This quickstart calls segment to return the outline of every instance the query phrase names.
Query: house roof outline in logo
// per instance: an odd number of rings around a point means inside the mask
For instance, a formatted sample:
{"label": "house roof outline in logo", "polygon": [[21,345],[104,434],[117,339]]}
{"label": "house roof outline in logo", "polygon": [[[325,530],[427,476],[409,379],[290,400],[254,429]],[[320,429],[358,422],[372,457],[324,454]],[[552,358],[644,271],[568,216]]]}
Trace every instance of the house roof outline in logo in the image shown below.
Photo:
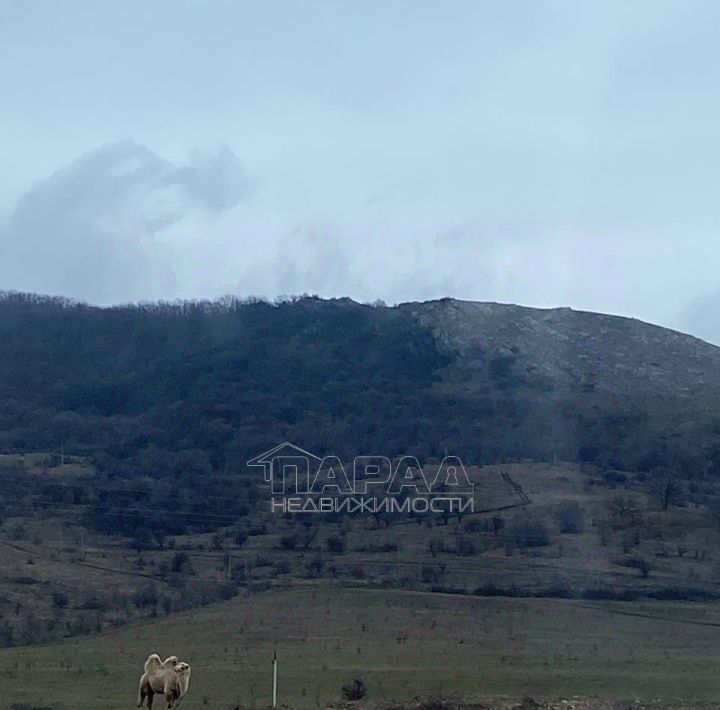
{"label": "house roof outline in logo", "polygon": [[322,458],[315,455],[287,441],[269,450],[262,453],[246,462],[246,466],[262,466],[264,469],[264,478],[266,482],[271,482],[272,461],[279,456],[300,456],[305,457],[309,460],[313,460],[317,462],[321,462]]}

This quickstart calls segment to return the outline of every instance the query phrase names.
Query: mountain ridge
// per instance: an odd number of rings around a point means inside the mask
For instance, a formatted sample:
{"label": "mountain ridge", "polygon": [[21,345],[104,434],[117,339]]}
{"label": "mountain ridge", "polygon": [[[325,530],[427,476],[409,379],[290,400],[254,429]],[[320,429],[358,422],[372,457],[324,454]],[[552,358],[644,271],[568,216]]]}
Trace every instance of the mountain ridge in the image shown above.
{"label": "mountain ridge", "polygon": [[[582,379],[574,383],[586,387],[600,386],[618,394],[638,385],[638,378],[644,378],[656,394],[669,393],[706,396],[720,394],[720,381],[710,376],[720,365],[720,348],[693,336],[634,318],[563,308],[539,309],[513,305],[446,299],[409,307],[421,322],[430,326],[441,341],[471,356],[473,350],[495,349],[513,358],[512,348],[528,350],[523,365],[530,367],[545,363],[542,373],[556,383],[565,379],[564,385],[571,385],[567,376],[563,379],[562,370],[568,371],[573,360],[582,367]],[[609,368],[601,355],[615,358],[614,367]],[[678,361],[684,362],[682,368],[675,367]],[[711,392],[701,390],[710,387]]]}
{"label": "mountain ridge", "polygon": [[[263,410],[269,423],[253,435],[269,445],[301,434],[320,450],[330,447],[317,432],[330,428],[335,448],[418,448],[433,456],[450,446],[487,462],[520,457],[576,459],[582,446],[611,449],[631,468],[647,466],[621,450],[633,439],[650,437],[656,444],[643,443],[637,450],[666,447],[697,448],[713,458],[720,415],[720,348],[692,336],[631,318],[563,308],[541,309],[515,305],[447,299],[393,306],[361,304],[347,298],[296,297],[272,302],[228,296],[217,300],[98,307],[61,299],[10,293],[0,296],[0,362],[7,374],[0,388],[9,401],[34,401],[30,414],[70,411],[117,426],[116,415],[150,418],[173,428],[163,413],[171,406],[182,412],[195,398],[204,416],[226,422],[223,446]],[[367,411],[371,395],[387,404],[385,411]],[[497,441],[495,453],[483,452],[479,439]],[[90,436],[78,453],[96,450],[97,442]],[[0,431],[0,445],[11,446],[12,436]],[[414,421],[401,412],[408,407],[418,407]],[[35,448],[42,448],[38,422]],[[382,431],[403,431],[399,439]],[[339,420],[347,430],[344,438],[337,427]],[[334,425],[325,420],[334,411]]]}

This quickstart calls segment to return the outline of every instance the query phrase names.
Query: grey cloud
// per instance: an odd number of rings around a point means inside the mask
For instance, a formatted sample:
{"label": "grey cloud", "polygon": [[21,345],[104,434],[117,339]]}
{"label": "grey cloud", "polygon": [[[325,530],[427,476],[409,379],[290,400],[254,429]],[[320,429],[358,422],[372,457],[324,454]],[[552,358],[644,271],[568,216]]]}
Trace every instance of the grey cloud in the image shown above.
{"label": "grey cloud", "polygon": [[[210,297],[229,291],[274,295],[292,290],[391,302],[440,295],[617,312],[706,334],[713,308],[686,304],[717,289],[720,164],[719,48],[716,38],[720,5],[710,0],[648,0],[480,2],[476,0],[342,3],[241,0],[100,3],[82,0],[61,5],[44,0],[5,4],[0,30],[1,140],[0,205],[6,212],[26,185],[115,136],[131,135],[157,153],[128,145],[92,154],[34,188],[0,226],[0,286],[52,291],[103,301],[175,296]],[[185,157],[187,145],[231,144],[258,180],[253,192],[232,151]],[[109,167],[134,156],[140,167],[116,176]]]}
{"label": "grey cloud", "polygon": [[159,230],[170,227],[194,211],[215,214],[231,208],[248,194],[249,182],[242,163],[227,147],[209,156],[193,156],[187,165],[177,165],[161,158],[147,148],[129,140],[104,145],[82,156],[31,188],[5,220],[0,231],[0,276],[4,288],[41,291],[100,302],[168,296],[178,290],[173,268],[172,246],[155,239]]}
{"label": "grey cloud", "polygon": [[706,294],[693,298],[687,306],[679,315],[676,322],[676,327],[683,331],[691,333],[714,344],[720,345],[720,288],[712,293]]}

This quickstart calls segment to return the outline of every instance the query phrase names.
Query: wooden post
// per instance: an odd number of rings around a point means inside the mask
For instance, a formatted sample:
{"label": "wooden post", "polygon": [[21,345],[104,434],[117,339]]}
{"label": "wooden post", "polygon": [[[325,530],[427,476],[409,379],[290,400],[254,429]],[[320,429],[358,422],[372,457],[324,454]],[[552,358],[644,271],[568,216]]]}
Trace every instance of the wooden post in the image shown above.
{"label": "wooden post", "polygon": [[276,710],[277,706],[277,654],[274,650],[273,661],[273,666],[272,689],[272,706],[273,710]]}

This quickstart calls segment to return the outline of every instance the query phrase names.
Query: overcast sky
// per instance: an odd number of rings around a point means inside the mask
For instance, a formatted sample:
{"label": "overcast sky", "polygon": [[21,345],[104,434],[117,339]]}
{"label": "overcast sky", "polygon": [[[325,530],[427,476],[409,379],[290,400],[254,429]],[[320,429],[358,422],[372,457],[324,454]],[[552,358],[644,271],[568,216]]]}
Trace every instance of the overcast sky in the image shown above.
{"label": "overcast sky", "polygon": [[164,298],[307,293],[393,302],[449,296],[544,306],[565,306],[634,316],[720,342],[720,2],[646,0],[345,1],[128,1],[104,2],[0,1],[0,288],[57,293],[98,303]]}

